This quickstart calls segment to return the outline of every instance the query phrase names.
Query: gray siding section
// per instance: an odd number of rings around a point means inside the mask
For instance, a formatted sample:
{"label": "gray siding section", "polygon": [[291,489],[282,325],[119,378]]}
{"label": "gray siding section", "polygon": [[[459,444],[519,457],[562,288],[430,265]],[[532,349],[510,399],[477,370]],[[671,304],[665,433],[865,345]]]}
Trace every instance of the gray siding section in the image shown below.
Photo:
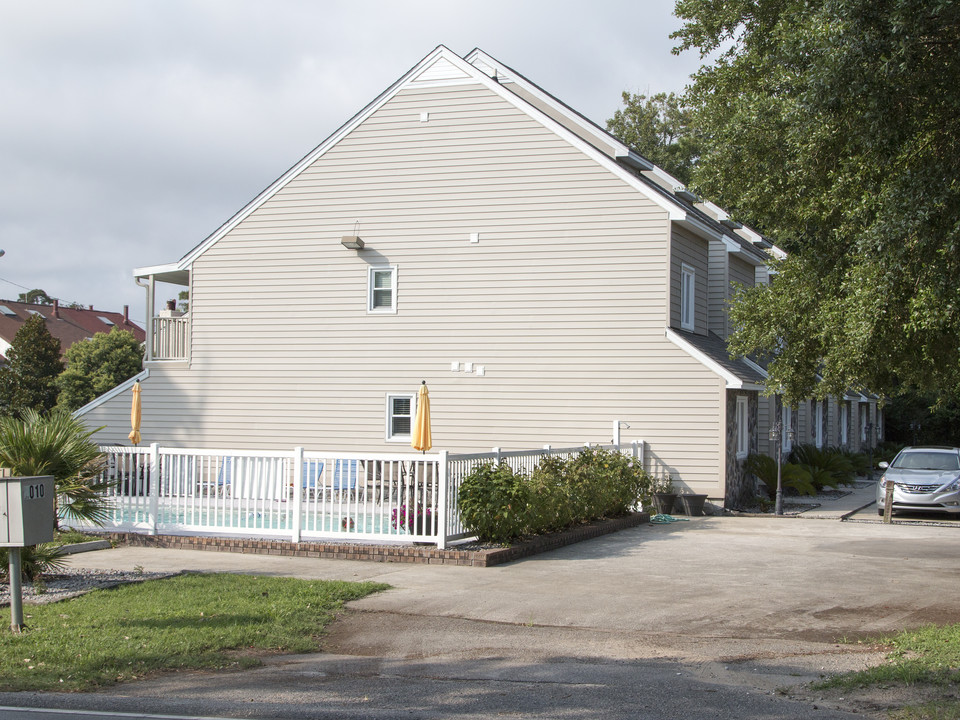
{"label": "gray siding section", "polygon": [[[665,339],[669,224],[666,213],[601,165],[482,86],[459,85],[401,91],[197,259],[192,270],[192,350],[190,367],[154,363],[143,387],[143,441],[199,447],[286,448],[298,447],[410,452],[409,444],[385,441],[387,393],[415,392],[424,379],[431,389],[434,448],[465,451],[611,441],[613,420],[628,421],[622,440],[645,439],[652,470],[672,472],[689,488],[722,499],[725,388],[719,378]],[[398,313],[388,315],[367,313],[368,268],[380,265],[398,267]],[[126,442],[130,398],[122,396],[91,411],[85,418],[90,425],[109,424],[102,441]],[[698,266],[698,328],[706,329],[706,243],[684,235],[674,241],[676,258],[688,258]],[[341,247],[340,236],[355,232],[367,245],[360,252]],[[485,367],[485,375],[462,372],[466,362]]]}
{"label": "gray siding section", "polygon": [[708,317],[708,296],[709,256],[708,241],[698,237],[683,229],[675,226],[672,233],[671,242],[670,286],[670,327],[681,328],[681,270],[684,263],[692,267],[696,274],[695,307],[695,323],[694,332],[702,334],[707,333]]}
{"label": "gray siding section", "polygon": [[728,261],[729,254],[723,242],[712,240],[709,244],[709,275],[708,294],[709,330],[723,338],[727,338],[727,325],[726,306],[729,295],[729,287],[728,276],[729,272]]}

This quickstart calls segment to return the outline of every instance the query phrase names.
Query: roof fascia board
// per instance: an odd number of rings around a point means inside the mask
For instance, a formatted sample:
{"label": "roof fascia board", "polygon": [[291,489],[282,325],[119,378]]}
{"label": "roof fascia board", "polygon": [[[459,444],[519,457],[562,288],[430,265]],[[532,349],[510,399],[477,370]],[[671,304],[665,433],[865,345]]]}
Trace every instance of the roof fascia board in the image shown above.
{"label": "roof fascia board", "polygon": [[616,160],[584,140],[563,125],[516,94],[507,89],[480,69],[463,59],[455,56],[447,59],[475,76],[477,80],[503,99],[541,124],[612,172],[647,198],[667,212],[670,220],[678,221],[688,219],[689,215],[683,207],[656,193],[650,189],[638,178],[618,164]]}
{"label": "roof fascia board", "polygon": [[699,362],[725,380],[727,389],[764,390],[763,386],[745,382],[731,373],[725,368],[678,335],[670,328],[666,328],[666,338]]}
{"label": "roof fascia board", "polygon": [[[184,256],[176,265],[177,269],[186,269],[208,248],[233,229],[280,190],[291,180],[297,176],[394,96],[414,77],[427,66],[442,57],[450,61],[456,60],[462,63],[461,59],[441,44],[366,106],[252,200],[243,208],[207,238]],[[443,83],[447,81],[439,80],[432,82]],[[460,81],[455,84],[462,84],[467,81]],[[470,67],[476,73],[476,68]]]}
{"label": "roof fascia board", "polygon": [[147,379],[150,374],[149,369],[144,369],[138,374],[110,390],[74,411],[71,415],[75,418],[81,417],[92,410],[132,388],[136,382]]}
{"label": "roof fascia board", "polygon": [[476,48],[464,57],[465,62],[472,64],[477,60],[492,68],[503,81],[515,83],[562,115],[601,143],[609,145],[614,148],[615,157],[641,170],[654,170],[654,164],[641,156],[613,135],[604,131],[576,111],[518,73],[495,59],[479,48]]}
{"label": "roof fascia board", "polygon": [[758,364],[754,362],[747,357],[742,357],[741,360],[750,367],[759,373],[765,378],[769,378],[769,373],[765,370]]}
{"label": "roof fascia board", "polygon": [[177,272],[183,270],[179,263],[170,263],[168,264],[143,267],[134,269],[133,274],[134,278],[144,278],[153,275],[163,274],[173,272]]}

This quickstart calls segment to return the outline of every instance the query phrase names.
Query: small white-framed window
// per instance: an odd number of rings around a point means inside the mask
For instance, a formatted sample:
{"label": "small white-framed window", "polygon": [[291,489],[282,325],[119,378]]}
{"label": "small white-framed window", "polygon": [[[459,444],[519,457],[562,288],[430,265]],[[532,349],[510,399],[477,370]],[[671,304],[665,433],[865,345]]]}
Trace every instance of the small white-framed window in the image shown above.
{"label": "small white-framed window", "polygon": [[749,453],[749,423],[748,400],[747,396],[739,395],[736,401],[736,430],[737,444],[736,455],[738,459],[744,459]]}
{"label": "small white-framed window", "polygon": [[397,266],[392,266],[369,267],[368,286],[368,312],[387,313],[397,313]]}
{"label": "small white-framed window", "polygon": [[693,331],[695,328],[695,301],[696,273],[694,268],[684,263],[681,265],[681,283],[680,316],[681,329]]}
{"label": "small white-framed window", "polygon": [[822,401],[816,401],[815,406],[814,418],[815,426],[814,430],[815,446],[818,448],[822,448],[824,443],[824,407]]}
{"label": "small white-framed window", "polygon": [[849,439],[849,413],[850,403],[847,401],[842,401],[840,409],[840,418],[839,423],[840,425],[839,442],[841,446],[847,446]]}
{"label": "small white-framed window", "polygon": [[782,408],[782,450],[784,454],[791,452],[793,439],[793,410],[791,406],[784,404]]}
{"label": "small white-framed window", "polygon": [[386,417],[386,441],[410,442],[416,404],[416,395],[404,393],[387,394]]}

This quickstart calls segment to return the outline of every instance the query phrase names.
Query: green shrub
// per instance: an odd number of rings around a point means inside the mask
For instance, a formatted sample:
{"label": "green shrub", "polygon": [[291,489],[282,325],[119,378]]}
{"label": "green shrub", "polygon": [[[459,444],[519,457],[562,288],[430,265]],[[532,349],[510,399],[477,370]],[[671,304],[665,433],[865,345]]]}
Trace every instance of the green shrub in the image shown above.
{"label": "green shrub", "polygon": [[818,490],[827,486],[836,488],[843,484],[852,484],[855,480],[856,474],[854,470],[854,465],[850,458],[834,449],[821,449],[812,444],[802,444],[795,447],[790,456],[790,461],[804,468],[811,475],[811,481]]}
{"label": "green shrub", "polygon": [[[746,471],[753,474],[764,483],[769,499],[775,499],[777,486],[777,467],[776,460],[766,455],[760,454],[750,454],[743,465]],[[784,489],[791,489],[802,495],[816,495],[816,489],[811,480],[810,475],[806,470],[798,465],[790,463],[783,463],[781,470],[781,484]]]}
{"label": "green shrub", "polygon": [[535,469],[529,482],[532,499],[530,520],[532,528],[542,532],[561,530],[572,524],[574,515],[565,471],[566,461],[562,458],[553,456],[543,458]]}
{"label": "green shrub", "polygon": [[528,533],[530,512],[530,487],[523,476],[516,474],[506,463],[495,466],[488,463],[474,468],[463,480],[458,492],[458,503],[462,522],[469,530],[477,535],[480,540],[498,543],[507,543]]}
{"label": "green shrub", "polygon": [[859,453],[843,448],[838,447],[830,449],[844,457],[851,463],[854,477],[863,476],[868,476],[872,470],[869,456],[863,453]]}
{"label": "green shrub", "polygon": [[650,477],[632,458],[613,451],[587,447],[576,456],[565,461],[556,457],[546,457],[541,460],[530,478],[516,474],[505,464],[495,467],[489,464],[475,468],[462,482],[458,497],[462,522],[483,541],[506,543],[524,536],[559,530],[574,524],[625,514],[640,501],[649,503],[652,484]]}

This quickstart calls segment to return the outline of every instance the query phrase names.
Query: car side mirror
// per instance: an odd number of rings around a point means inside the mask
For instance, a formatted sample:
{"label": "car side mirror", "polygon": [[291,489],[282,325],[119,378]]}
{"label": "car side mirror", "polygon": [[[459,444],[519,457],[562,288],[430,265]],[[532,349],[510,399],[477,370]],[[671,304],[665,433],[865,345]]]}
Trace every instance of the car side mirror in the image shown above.
{"label": "car side mirror", "polygon": [[889,468],[889,464],[885,461],[882,461],[878,463],[878,467],[881,469],[885,470],[885,469]]}

